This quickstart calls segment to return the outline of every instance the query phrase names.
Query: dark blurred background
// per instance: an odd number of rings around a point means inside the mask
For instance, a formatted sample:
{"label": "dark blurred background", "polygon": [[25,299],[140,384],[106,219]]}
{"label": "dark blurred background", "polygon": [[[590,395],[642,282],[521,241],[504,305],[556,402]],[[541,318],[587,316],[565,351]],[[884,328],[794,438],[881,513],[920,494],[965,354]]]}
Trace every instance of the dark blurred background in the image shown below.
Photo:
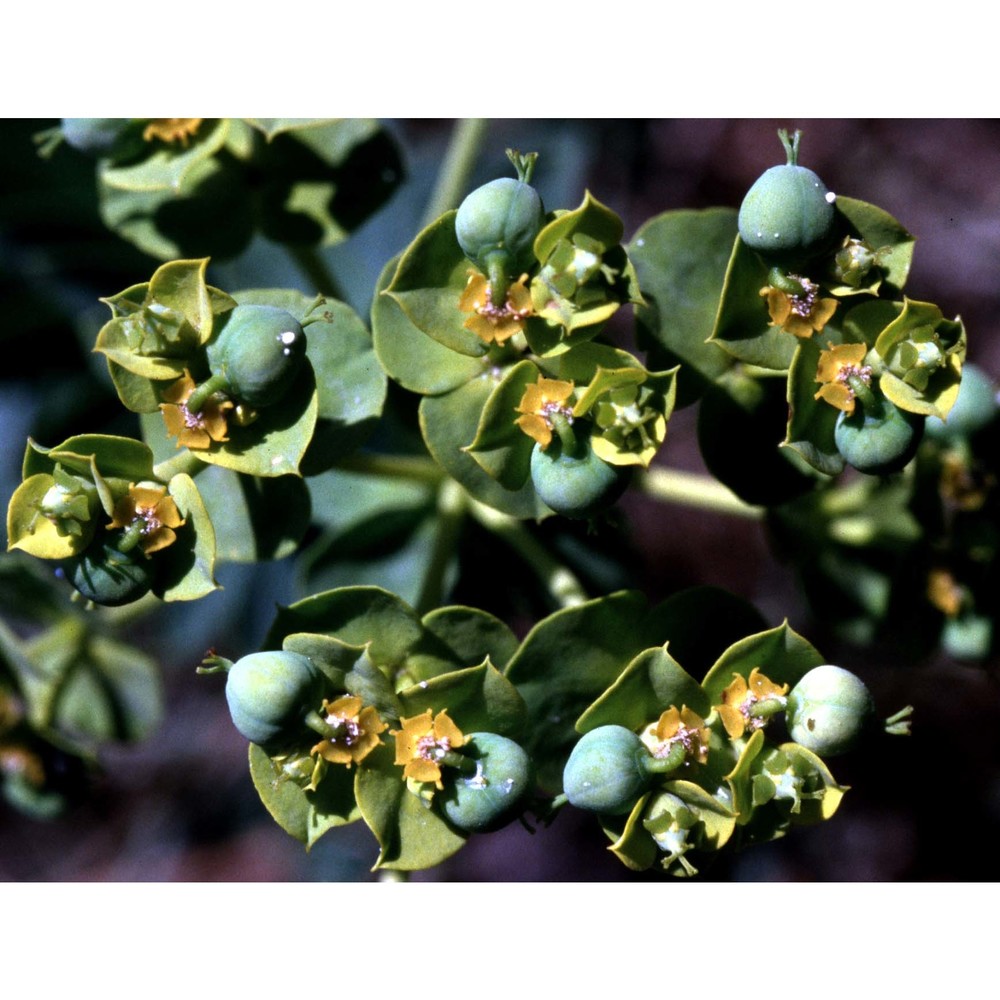
{"label": "dark blurred background", "polygon": [[[621,504],[628,572],[617,585],[641,588],[653,602],[692,584],[715,583],[753,602],[773,625],[785,618],[833,661],[858,673],[871,686],[882,716],[910,703],[916,708],[913,736],[884,742],[878,754],[836,759],[831,770],[851,790],[833,821],[721,861],[703,877],[727,880],[988,880],[999,876],[992,846],[1000,829],[1000,735],[995,664],[961,665],[939,654],[915,663],[890,648],[860,649],[843,644],[810,613],[789,567],[773,556],[763,524],[664,505],[630,493]],[[802,128],[801,162],[818,172],[831,190],[880,205],[918,237],[907,293],[965,319],[972,359],[996,378],[1000,375],[997,317],[1000,294],[1000,123],[975,120],[791,120],[499,120],[492,122],[471,187],[509,171],[502,151],[509,146],[541,152],[535,180],[547,207],[577,205],[585,187],[624,218],[627,238],[646,220],[668,209],[737,205],[762,170],[783,160],[777,128]],[[0,803],[0,880],[367,880],[378,849],[363,823],[329,833],[309,854],[275,825],[258,801],[246,770],[246,744],[230,724],[219,678],[198,678],[193,670],[210,645],[233,658],[258,647],[275,606],[302,597],[294,566],[288,560],[256,566],[223,566],[217,576],[227,589],[189,607],[169,606],[128,635],[162,663],[166,700],[165,722],[147,742],[106,751],[89,797],[52,823],[30,820]],[[30,137],[55,122],[0,122],[0,335],[5,359],[0,369],[0,491],[4,505],[17,484],[26,435],[49,444],[82,430],[134,434],[138,425],[118,405],[101,360],[88,352],[108,311],[96,299],[148,278],[157,263],[104,230],[97,215],[93,163],[69,148],[38,160]],[[532,833],[518,826],[472,840],[455,858],[414,880],[608,880],[637,878],[612,857],[594,817],[566,809],[549,828]],[[377,272],[414,236],[451,132],[451,121],[387,122],[401,147],[409,178],[384,209],[327,257],[364,317]],[[472,540],[453,597],[506,617],[520,634],[528,628],[516,565],[496,567],[485,582]],[[241,257],[214,268],[209,280],[225,288],[276,285],[315,290],[276,248],[254,243]],[[696,406],[675,413],[661,460],[670,466],[704,472],[695,437]],[[618,323],[617,335],[630,341],[629,323]]]}

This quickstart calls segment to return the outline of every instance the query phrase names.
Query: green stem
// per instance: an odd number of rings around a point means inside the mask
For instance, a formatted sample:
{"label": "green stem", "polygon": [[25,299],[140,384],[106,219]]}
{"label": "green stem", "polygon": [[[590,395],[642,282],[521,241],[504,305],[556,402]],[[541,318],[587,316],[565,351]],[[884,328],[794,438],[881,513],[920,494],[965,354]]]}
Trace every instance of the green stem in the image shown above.
{"label": "green stem", "polygon": [[206,463],[200,459],[189,448],[184,448],[174,456],[159,463],[153,467],[154,476],[162,482],[168,483],[173,476],[182,473],[194,477],[206,467]]}
{"label": "green stem", "polygon": [[788,274],[778,267],[772,267],[768,274],[768,284],[773,287],[791,296],[801,296],[805,293],[805,289],[801,281]]}
{"label": "green stem", "polygon": [[424,575],[422,586],[415,607],[419,614],[423,614],[441,605],[444,595],[444,581],[455,552],[459,535],[467,510],[467,499],[464,491],[455,480],[445,479],[440,483],[437,499],[437,521],[432,553]]}
{"label": "green stem", "polygon": [[390,478],[413,480],[437,486],[446,478],[441,468],[432,459],[416,456],[387,455],[375,453],[363,453],[346,457],[338,463],[337,469],[344,471],[383,476]]}
{"label": "green stem", "polygon": [[652,468],[636,479],[637,486],[646,494],[664,502],[672,503],[758,521],[764,517],[764,508],[750,505],[741,500],[724,485],[709,477],[676,469]]}
{"label": "green stem", "polygon": [[513,548],[531,567],[544,584],[558,605],[564,608],[579,605],[588,600],[588,596],[578,578],[552,555],[550,551],[531,535],[521,521],[474,500],[470,500],[469,509],[471,514],[481,525],[497,535]]}
{"label": "green stem", "polygon": [[447,211],[458,206],[465,191],[487,130],[488,119],[469,118],[459,120],[456,124],[433,192],[427,206],[421,228],[425,227]]}
{"label": "green stem", "polygon": [[320,294],[342,301],[346,301],[343,293],[336,278],[328,266],[321,253],[311,246],[285,246],[288,252],[304,275]]}
{"label": "green stem", "polygon": [[439,764],[456,769],[462,774],[470,776],[475,775],[478,769],[476,761],[455,751],[447,750],[449,751],[438,751],[434,756]]}
{"label": "green stem", "polygon": [[191,393],[184,405],[189,414],[200,414],[203,406],[212,395],[218,392],[228,395],[231,391],[228,381],[223,374],[214,374]]}

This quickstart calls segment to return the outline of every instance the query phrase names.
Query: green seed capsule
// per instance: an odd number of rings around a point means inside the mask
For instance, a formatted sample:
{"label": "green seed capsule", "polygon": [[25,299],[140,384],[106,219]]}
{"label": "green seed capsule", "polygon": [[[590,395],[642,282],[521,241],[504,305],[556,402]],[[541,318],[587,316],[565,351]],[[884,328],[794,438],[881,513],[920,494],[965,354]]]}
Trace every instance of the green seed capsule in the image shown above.
{"label": "green seed capsule", "polygon": [[247,655],[235,663],[227,673],[226,696],[233,724],[245,738],[273,754],[292,746],[308,734],[303,721],[306,714],[320,705],[322,700],[322,677],[307,657],[288,651],[267,651]]}
{"label": "green seed capsule", "polygon": [[588,438],[578,439],[576,448],[571,454],[559,438],[554,437],[546,450],[536,444],[531,454],[530,471],[532,482],[539,496],[552,510],[569,518],[587,518],[600,513],[612,506],[626,489],[631,478],[631,467],[609,465],[595,454]]}
{"label": "green seed capsule", "polygon": [[305,357],[306,339],[302,326],[285,310],[267,305],[239,305],[229,313],[222,328],[207,347],[208,362],[213,375],[222,377],[229,386],[229,396],[252,407],[267,406],[278,402],[287,391],[297,375]]}
{"label": "green seed capsule", "polygon": [[791,140],[783,129],[779,134],[786,149],[788,160],[786,164],[770,168],[755,182],[746,195],[739,210],[738,225],[741,240],[770,264],[795,270],[827,250],[836,232],[835,197],[813,171],[797,165],[799,132]]}
{"label": "green seed capsule", "polygon": [[900,409],[883,397],[866,407],[859,399],[852,415],[842,411],[837,418],[834,435],[836,447],[847,463],[863,473],[882,475],[901,470],[915,454],[923,434],[924,417]]}
{"label": "green seed capsule", "polygon": [[436,798],[448,820],[460,829],[470,832],[486,832],[503,826],[516,815],[533,784],[533,767],[528,754],[513,740],[491,733],[475,733],[468,736],[461,749],[462,755],[477,762],[476,774],[465,775],[453,768],[444,768],[444,790]]}
{"label": "green seed capsule", "polygon": [[534,240],[542,225],[544,214],[541,198],[533,187],[523,181],[512,178],[499,178],[480,187],[468,195],[461,204],[456,215],[456,236],[465,255],[484,272],[488,273],[490,256],[499,252],[506,254],[507,276],[513,278],[530,268],[534,262],[532,251]]}
{"label": "green seed capsule", "polygon": [[66,118],[61,120],[61,129],[63,137],[70,146],[88,155],[96,157],[110,157],[121,159],[138,154],[145,147],[141,135],[141,130],[132,119],[80,118]]}
{"label": "green seed capsule", "polygon": [[786,711],[787,724],[792,740],[821,757],[835,756],[849,751],[857,744],[865,729],[874,720],[875,708],[870,692],[860,679],[845,669],[831,665],[822,665],[812,669],[798,682],[788,695]]}
{"label": "green seed capsule", "polygon": [[67,575],[73,585],[82,596],[98,605],[114,607],[134,602],[149,591],[153,582],[155,567],[153,561],[145,556],[138,546],[124,553],[110,545],[100,543],[92,546],[81,555],[68,563],[66,569]]}
{"label": "green seed capsule", "polygon": [[609,725],[594,729],[583,736],[575,746],[564,769],[563,782],[565,794],[573,806],[606,814],[617,815],[629,812],[650,784],[650,773],[643,763],[651,756],[636,734],[621,726]]}
{"label": "green seed capsule", "polygon": [[971,435],[991,422],[998,413],[997,391],[991,379],[979,367],[967,362],[962,368],[961,380],[957,399],[945,422],[934,416],[927,418],[926,427],[928,435],[940,440],[950,440]]}

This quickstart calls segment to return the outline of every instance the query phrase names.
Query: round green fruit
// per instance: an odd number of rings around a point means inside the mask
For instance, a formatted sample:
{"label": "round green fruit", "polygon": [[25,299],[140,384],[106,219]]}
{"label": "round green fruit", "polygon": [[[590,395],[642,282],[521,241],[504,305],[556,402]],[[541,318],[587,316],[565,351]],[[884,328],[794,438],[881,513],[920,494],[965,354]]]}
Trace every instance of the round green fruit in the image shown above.
{"label": "round green fruit", "polygon": [[837,418],[834,435],[836,447],[845,461],[859,471],[875,475],[887,474],[901,470],[915,454],[923,434],[925,417],[899,409],[887,399],[881,399],[866,407],[858,400],[853,413],[841,412]]}
{"label": "round green fruit", "polygon": [[306,339],[303,328],[293,316],[283,309],[265,305],[239,305],[229,312],[220,331],[207,348],[209,366],[213,374],[224,378],[234,399],[254,407],[268,406],[278,402],[287,391],[298,374],[305,357]]}
{"label": "round green fruit", "polygon": [[147,593],[152,585],[155,567],[153,561],[145,556],[138,545],[125,554],[109,544],[97,543],[67,564],[66,570],[69,580],[80,594],[97,605],[115,607],[134,602]]}
{"label": "round green fruit", "polygon": [[307,713],[318,708],[322,700],[322,676],[306,656],[288,651],[267,651],[247,655],[238,661],[227,671],[226,696],[232,720],[237,730],[247,739],[272,754],[292,746],[307,733],[303,720]]}
{"label": "round green fruit", "polygon": [[61,122],[61,132],[67,144],[88,155],[96,157],[113,157],[119,159],[138,154],[144,146],[140,132],[133,119],[119,118],[63,118]]}
{"label": "round green fruit", "polygon": [[533,449],[530,462],[531,480],[540,498],[555,512],[570,518],[587,518],[600,513],[612,506],[626,489],[631,478],[631,467],[610,465],[597,456],[587,438],[578,439],[576,449],[571,453],[563,445],[561,439],[554,436],[547,449],[543,450],[537,443]]}
{"label": "round green fruit", "polygon": [[832,665],[823,665],[814,668],[804,675],[788,695],[786,710],[787,727],[793,741],[822,757],[835,756],[846,752],[856,746],[864,731],[874,718],[875,708],[872,696],[862,681],[848,670]]}
{"label": "round green fruit", "polygon": [[577,742],[565,766],[563,777],[564,791],[571,805],[605,814],[617,815],[629,812],[650,784],[650,773],[645,765],[649,752],[635,733],[621,726],[607,725],[588,732]]}
{"label": "round green fruit", "polygon": [[770,168],[754,183],[744,198],[739,211],[738,222],[739,235],[744,244],[756,252],[769,264],[795,270],[807,263],[828,249],[836,233],[835,197],[814,171],[797,165],[798,133],[789,143],[786,135],[781,135],[789,158],[786,164]]}
{"label": "round green fruit", "polygon": [[460,829],[469,832],[485,832],[499,828],[514,818],[533,785],[533,767],[528,754],[513,740],[491,733],[475,733],[470,735],[461,748],[462,755],[477,762],[476,774],[466,775],[453,768],[445,768],[444,789],[436,798],[448,820]]}
{"label": "round green fruit", "polygon": [[512,178],[499,178],[476,189],[465,198],[458,209],[455,222],[457,239],[465,255],[484,272],[489,271],[489,257],[499,252],[506,254],[508,277],[514,277],[530,268],[534,261],[532,247],[544,219],[544,211],[541,198],[533,187],[523,181]]}
{"label": "round green fruit", "polygon": [[950,440],[971,435],[991,422],[998,413],[997,389],[988,375],[975,365],[967,363],[962,367],[961,379],[958,395],[946,421],[934,416],[927,418],[926,429],[929,436],[939,440]]}

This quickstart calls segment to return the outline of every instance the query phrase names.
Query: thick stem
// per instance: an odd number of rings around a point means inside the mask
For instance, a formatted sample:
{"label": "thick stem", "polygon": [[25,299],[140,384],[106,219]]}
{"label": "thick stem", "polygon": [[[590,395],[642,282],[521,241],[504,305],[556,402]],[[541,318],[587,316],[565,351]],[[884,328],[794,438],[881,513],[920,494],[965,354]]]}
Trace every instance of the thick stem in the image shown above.
{"label": "thick stem", "polygon": [[203,406],[212,395],[218,392],[228,395],[230,391],[229,382],[223,374],[214,374],[194,390],[185,402],[185,407],[190,414],[200,414]]}
{"label": "thick stem", "polygon": [[861,405],[867,416],[876,417],[880,415],[882,408],[879,400],[872,391],[868,382],[859,375],[849,375],[847,381],[855,398]]}
{"label": "thick stem", "polygon": [[575,575],[552,555],[548,549],[535,539],[519,520],[471,499],[469,509],[473,517],[483,526],[504,540],[525,560],[544,584],[556,603],[563,608],[576,606],[588,600],[588,595]]}
{"label": "thick stem", "polygon": [[558,436],[561,444],[563,454],[572,457],[577,456],[580,447],[580,443],[572,427],[570,419],[562,413],[553,412],[549,417],[552,428]]}
{"label": "thick stem", "polygon": [[660,775],[669,773],[675,770],[685,761],[686,751],[682,742],[678,740],[671,745],[667,753],[661,757],[647,755],[641,758],[643,770],[650,775],[656,774]]}
{"label": "thick stem", "polygon": [[726,487],[714,479],[698,474],[675,469],[651,468],[635,480],[640,489],[648,495],[662,501],[752,520],[762,520],[765,513],[764,508],[750,505],[740,499]]}
{"label": "thick stem", "polygon": [[488,119],[469,118],[457,121],[433,192],[426,208],[421,228],[427,226],[445,212],[458,206],[466,188],[486,133]]}
{"label": "thick stem", "polygon": [[769,285],[791,296],[802,296],[806,290],[800,279],[788,274],[778,267],[772,267],[769,272],[767,280]]}
{"label": "thick stem", "polygon": [[488,254],[485,260],[485,264],[489,285],[489,301],[495,309],[502,309],[506,303],[510,281],[509,276],[510,259],[507,251],[500,249]]}
{"label": "thick stem", "polygon": [[476,774],[478,767],[477,763],[471,758],[465,756],[458,752],[450,750],[438,750],[434,755],[437,762],[441,765],[459,770],[461,774],[470,775]]}
{"label": "thick stem", "polygon": [[445,578],[456,550],[458,539],[467,510],[466,494],[455,480],[444,479],[439,486],[437,501],[437,520],[435,536],[430,560],[425,571],[422,587],[416,603],[418,613],[423,614],[441,605],[444,595]]}

